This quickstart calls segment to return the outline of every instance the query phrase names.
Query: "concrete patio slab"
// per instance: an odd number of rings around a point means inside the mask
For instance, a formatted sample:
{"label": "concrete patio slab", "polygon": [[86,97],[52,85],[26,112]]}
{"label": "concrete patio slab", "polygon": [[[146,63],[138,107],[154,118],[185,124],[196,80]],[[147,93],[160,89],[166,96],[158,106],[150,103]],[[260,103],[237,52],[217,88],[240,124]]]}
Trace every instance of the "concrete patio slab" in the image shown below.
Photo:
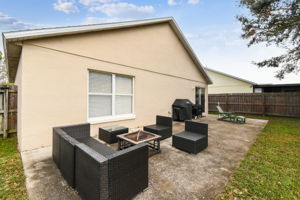
{"label": "concrete patio slab", "polygon": [[30,200],[44,200],[48,199],[59,200],[79,200],[81,199],[78,195],[73,189],[69,187],[67,183],[60,174],[59,170],[57,168],[52,159],[52,148],[48,147],[31,151],[23,152],[21,154],[25,173],[26,179],[26,186],[28,195]]}
{"label": "concrete patio slab", "polygon": [[[172,139],[170,138],[161,142],[161,153],[150,158],[149,161],[149,187],[142,193],[135,197],[136,200],[169,199],[213,199],[222,192],[229,178],[233,171],[238,165],[258,135],[268,122],[265,120],[247,119],[247,124],[235,124],[228,122],[218,121],[216,116],[210,115],[198,120],[209,124],[209,145],[207,149],[196,155],[189,154],[176,149],[171,146]],[[24,166],[26,178],[26,184],[30,200],[57,199],[68,199],[75,200],[80,199],[75,191],[68,187],[66,182],[64,181],[51,158],[51,147],[21,153]],[[175,123],[173,129],[174,134],[181,131],[185,128],[183,123]]]}

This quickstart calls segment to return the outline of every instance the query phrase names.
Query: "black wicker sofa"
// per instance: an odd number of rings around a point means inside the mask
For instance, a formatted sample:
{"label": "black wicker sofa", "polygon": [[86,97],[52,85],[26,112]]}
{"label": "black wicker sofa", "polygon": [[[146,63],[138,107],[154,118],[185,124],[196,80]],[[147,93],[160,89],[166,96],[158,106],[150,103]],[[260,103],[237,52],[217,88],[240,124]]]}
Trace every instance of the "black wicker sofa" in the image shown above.
{"label": "black wicker sofa", "polygon": [[80,124],[77,125],[58,127],[53,128],[53,149],[52,153],[53,159],[63,176],[70,186],[77,190],[82,199],[89,200],[104,200],[108,199],[119,200],[125,200],[130,199],[148,187],[148,149],[147,144],[139,144],[120,151],[116,151],[109,147],[100,143],[95,139],[90,136],[90,124]]}

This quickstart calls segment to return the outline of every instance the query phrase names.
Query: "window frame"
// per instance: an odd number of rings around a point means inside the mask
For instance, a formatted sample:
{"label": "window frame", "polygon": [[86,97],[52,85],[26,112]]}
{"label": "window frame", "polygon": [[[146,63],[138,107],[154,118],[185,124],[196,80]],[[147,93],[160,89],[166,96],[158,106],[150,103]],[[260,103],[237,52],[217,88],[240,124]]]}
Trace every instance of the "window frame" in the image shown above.
{"label": "window frame", "polygon": [[[135,94],[134,96],[135,91],[134,87],[135,83],[135,77],[133,76],[126,75],[109,72],[100,71],[94,70],[88,70],[87,77],[87,121],[92,124],[97,123],[109,122],[116,121],[132,119],[135,119],[135,113],[134,104]],[[89,101],[90,95],[97,95],[102,96],[106,95],[112,97],[112,105],[111,112],[112,110],[112,115],[97,117],[89,117]],[[112,77],[112,92],[110,93],[99,93],[89,92],[89,73],[91,72],[102,73],[111,75]],[[132,112],[128,114],[116,114],[116,104],[115,106],[116,100],[116,96],[131,96],[132,100],[131,102],[132,104]],[[116,76],[122,76],[131,78],[132,82],[132,94],[117,94],[116,91]]]}

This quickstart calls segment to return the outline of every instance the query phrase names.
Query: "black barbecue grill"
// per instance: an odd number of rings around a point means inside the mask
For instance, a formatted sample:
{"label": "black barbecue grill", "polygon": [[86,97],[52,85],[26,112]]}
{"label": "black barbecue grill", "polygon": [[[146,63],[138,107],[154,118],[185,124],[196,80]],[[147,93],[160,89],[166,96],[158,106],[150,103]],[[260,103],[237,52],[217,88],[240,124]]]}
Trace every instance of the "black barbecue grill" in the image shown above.
{"label": "black barbecue grill", "polygon": [[195,120],[196,117],[196,119],[200,117],[202,118],[202,115],[203,109],[202,105],[196,104],[195,103],[192,107],[192,115]]}
{"label": "black barbecue grill", "polygon": [[191,120],[192,118],[192,110],[193,104],[190,100],[186,99],[176,99],[172,105],[172,117],[174,121],[180,121]]}

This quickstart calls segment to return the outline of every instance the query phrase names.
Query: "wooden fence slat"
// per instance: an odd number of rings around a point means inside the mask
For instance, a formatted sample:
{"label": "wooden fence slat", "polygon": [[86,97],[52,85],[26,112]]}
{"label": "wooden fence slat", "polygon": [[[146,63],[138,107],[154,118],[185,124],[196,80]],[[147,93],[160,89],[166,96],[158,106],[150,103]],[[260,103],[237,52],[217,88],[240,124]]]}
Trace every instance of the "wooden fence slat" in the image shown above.
{"label": "wooden fence slat", "polygon": [[7,120],[8,116],[8,112],[7,114],[8,106],[8,92],[5,92],[4,95],[4,102],[3,100],[4,104],[4,110],[3,117],[4,115],[3,126],[3,137],[6,138],[7,138],[7,126],[8,118]]}
{"label": "wooden fence slat", "polygon": [[16,86],[11,86],[8,92],[9,97],[8,100],[9,100],[8,105],[8,120],[7,131],[11,133],[12,132],[16,132],[17,128],[17,90]]}
{"label": "wooden fence slat", "polygon": [[223,105],[224,110],[230,112],[234,112],[248,114],[271,115],[277,116],[300,117],[300,93],[245,93],[237,94],[208,94],[209,110],[211,112],[215,112],[217,111],[216,107],[219,103],[222,108]]}
{"label": "wooden fence slat", "polygon": [[17,126],[17,90],[16,86],[10,85],[12,86],[2,85],[0,87],[0,100],[2,101],[0,109],[0,118],[1,120],[0,133],[5,139],[8,135],[8,133],[16,132]]}

